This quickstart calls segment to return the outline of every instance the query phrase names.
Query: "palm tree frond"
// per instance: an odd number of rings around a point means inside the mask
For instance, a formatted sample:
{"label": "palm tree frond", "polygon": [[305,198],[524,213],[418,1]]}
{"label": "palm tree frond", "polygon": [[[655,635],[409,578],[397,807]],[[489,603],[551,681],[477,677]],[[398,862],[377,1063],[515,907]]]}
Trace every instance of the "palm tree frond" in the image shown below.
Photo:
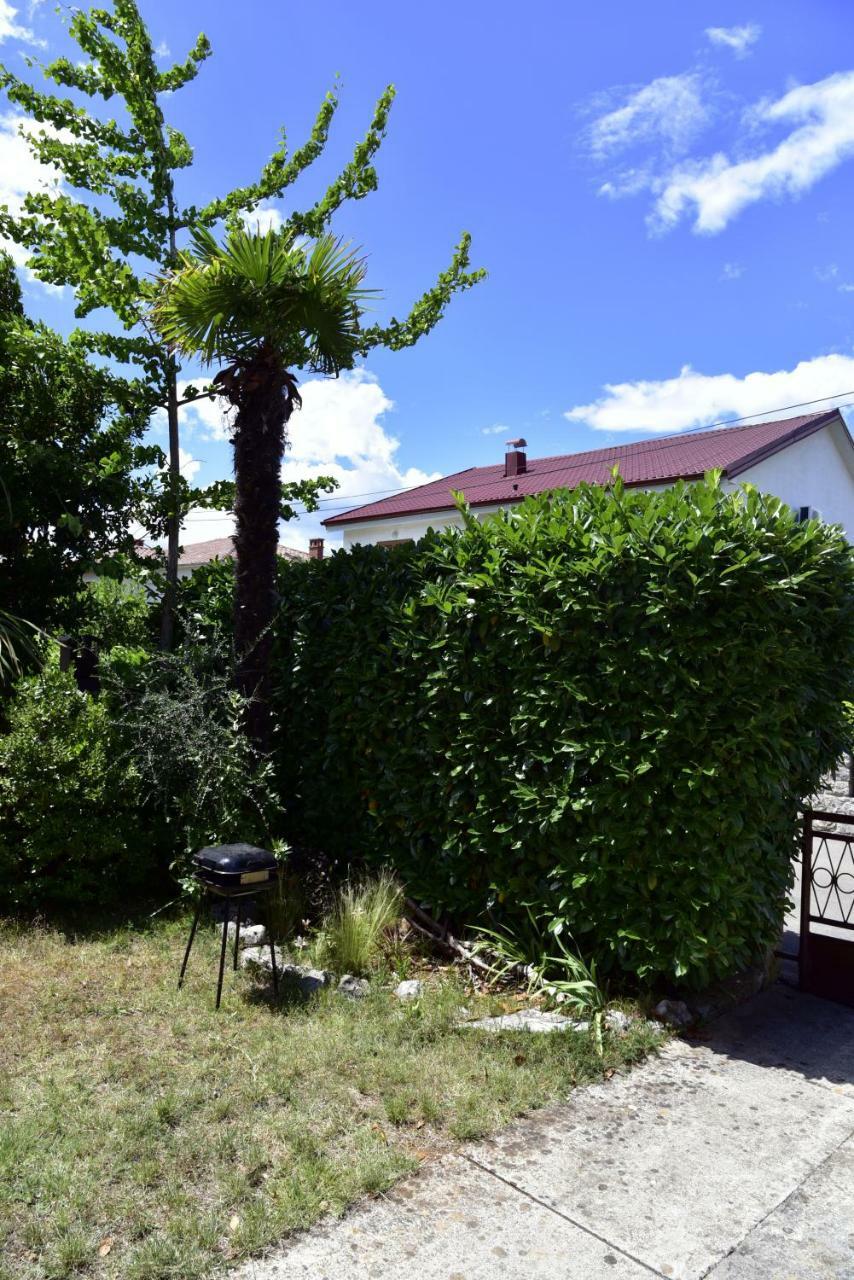
{"label": "palm tree frond", "polygon": [[308,246],[296,244],[293,230],[259,232],[232,225],[221,244],[206,227],[193,229],[190,248],[180,251],[175,268],[160,279],[152,312],[153,322],[165,341],[183,356],[200,355],[208,364],[243,359],[263,342],[279,351],[284,363],[332,374],[352,366],[357,350],[360,321],[365,301],[377,292],[363,287],[367,264],[353,247],[330,235],[323,235]]}

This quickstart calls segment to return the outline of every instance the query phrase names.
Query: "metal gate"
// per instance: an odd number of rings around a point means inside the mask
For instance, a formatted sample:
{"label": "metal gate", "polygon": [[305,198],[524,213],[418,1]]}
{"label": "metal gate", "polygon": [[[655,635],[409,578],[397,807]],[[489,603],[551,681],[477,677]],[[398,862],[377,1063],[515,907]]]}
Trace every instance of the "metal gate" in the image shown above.
{"label": "metal gate", "polygon": [[816,995],[854,1006],[854,816],[808,809],[803,815],[799,967],[801,988]]}

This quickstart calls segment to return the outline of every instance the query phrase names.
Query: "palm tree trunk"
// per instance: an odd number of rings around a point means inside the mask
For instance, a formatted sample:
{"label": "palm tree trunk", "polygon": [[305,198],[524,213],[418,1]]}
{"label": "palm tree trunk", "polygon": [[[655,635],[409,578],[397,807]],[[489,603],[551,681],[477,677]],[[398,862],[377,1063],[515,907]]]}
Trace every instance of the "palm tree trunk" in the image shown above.
{"label": "palm tree trunk", "polygon": [[238,412],[233,433],[233,450],[236,493],[234,514],[236,522],[235,547],[236,568],[234,637],[235,641],[237,690],[250,700],[247,716],[247,733],[262,751],[269,747],[270,729],[269,697],[272,630],[277,601],[277,554],[281,483],[280,473],[284,450],[286,425],[292,409],[291,380],[276,354],[263,349],[251,364],[242,369],[239,376]]}

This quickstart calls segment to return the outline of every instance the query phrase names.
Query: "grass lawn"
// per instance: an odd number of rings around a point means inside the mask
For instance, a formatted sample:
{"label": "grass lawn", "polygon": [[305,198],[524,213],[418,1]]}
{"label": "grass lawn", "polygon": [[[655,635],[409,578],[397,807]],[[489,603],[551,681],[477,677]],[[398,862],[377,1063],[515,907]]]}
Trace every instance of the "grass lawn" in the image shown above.
{"label": "grass lawn", "polygon": [[339,1213],[358,1196],[378,1192],[458,1140],[485,1135],[523,1111],[565,1096],[572,1087],[639,1059],[657,1043],[643,1022],[624,1037],[607,1035],[603,1061],[585,1034],[495,1036],[456,1028],[460,1005],[485,1013],[491,1001],[470,997],[452,972],[436,974],[422,1000],[406,1006],[378,986],[367,1000],[353,1003],[328,992],[306,1004],[286,999],[275,1007],[246,974],[228,975],[220,1013],[213,1010],[217,942],[212,928],[201,932],[183,992],[174,989],[187,925],[182,920],[74,939],[48,929],[0,929],[0,1274],[3,1278],[120,1277],[124,1280],[186,1280],[211,1273],[328,1213]]}

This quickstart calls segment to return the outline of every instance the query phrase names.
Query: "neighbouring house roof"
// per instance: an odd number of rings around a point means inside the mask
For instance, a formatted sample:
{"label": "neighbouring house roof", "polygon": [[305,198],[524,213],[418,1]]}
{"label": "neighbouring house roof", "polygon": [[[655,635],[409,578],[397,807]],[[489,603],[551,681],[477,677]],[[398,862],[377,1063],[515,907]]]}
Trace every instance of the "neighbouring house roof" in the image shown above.
{"label": "neighbouring house roof", "polygon": [[[205,541],[184,546],[179,557],[179,567],[196,567],[210,562],[217,558],[223,559],[233,557],[235,553],[233,536]],[[295,560],[308,558],[307,552],[282,545],[277,548],[279,556]]]}
{"label": "neighbouring house roof", "polygon": [[454,508],[453,491],[462,492],[471,506],[513,503],[529,495],[556,489],[571,489],[581,483],[607,484],[616,465],[625,485],[639,486],[671,483],[678,479],[700,479],[708,471],[718,469],[732,479],[751,466],[841,418],[836,409],[774,421],[657,438],[578,453],[528,460],[525,473],[505,477],[503,463],[481,467],[473,467],[392,496],[333,516],[322,522],[328,527]]}
{"label": "neighbouring house roof", "polygon": [[[234,556],[234,538],[226,537],[185,545],[179,557],[179,568],[195,568],[208,563],[217,558],[223,559]],[[309,558],[307,552],[279,544],[277,553],[284,558],[298,560]],[[158,549],[139,543],[136,548],[137,554],[143,558],[148,558],[160,553]]]}

